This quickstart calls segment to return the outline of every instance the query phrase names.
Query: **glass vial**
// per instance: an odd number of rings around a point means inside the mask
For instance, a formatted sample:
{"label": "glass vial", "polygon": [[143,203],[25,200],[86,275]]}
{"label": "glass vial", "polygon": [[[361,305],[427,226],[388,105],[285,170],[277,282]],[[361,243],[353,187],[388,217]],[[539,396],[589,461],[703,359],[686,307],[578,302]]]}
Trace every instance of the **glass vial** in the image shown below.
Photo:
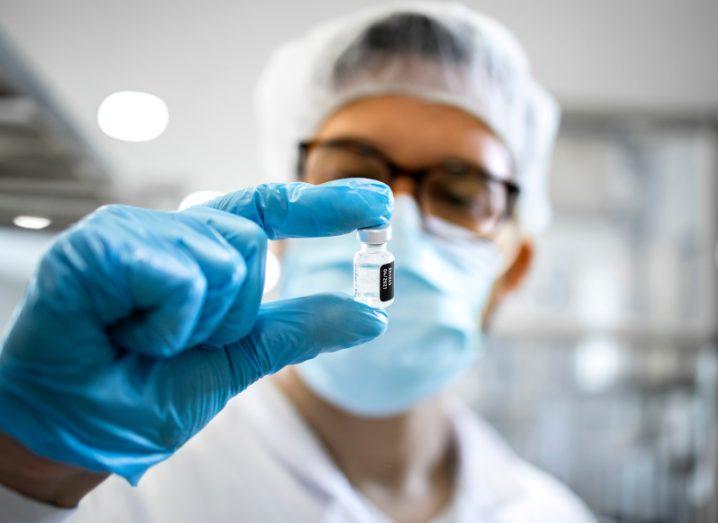
{"label": "glass vial", "polygon": [[357,235],[361,243],[360,250],[354,255],[354,299],[376,308],[386,308],[394,302],[394,256],[387,248],[387,243],[391,238],[391,225],[381,228],[367,228],[358,230]]}

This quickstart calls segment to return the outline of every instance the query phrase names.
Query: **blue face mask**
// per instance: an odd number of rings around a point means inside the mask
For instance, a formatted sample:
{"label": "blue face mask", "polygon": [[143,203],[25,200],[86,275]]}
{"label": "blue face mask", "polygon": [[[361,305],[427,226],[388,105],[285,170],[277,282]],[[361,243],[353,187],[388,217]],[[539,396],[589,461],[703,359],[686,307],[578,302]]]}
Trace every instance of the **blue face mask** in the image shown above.
{"label": "blue face mask", "polygon": [[[298,370],[304,381],[315,393],[336,406],[358,415],[373,417],[389,416],[405,411],[422,400],[436,393],[455,380],[474,363],[480,352],[482,341],[478,321],[501,264],[501,256],[494,244],[488,241],[478,242],[463,229],[431,216],[423,222],[412,197],[398,196],[392,222],[393,236],[388,248],[395,254],[395,303],[388,309],[389,325],[385,334],[369,343],[347,350],[322,355],[299,366]],[[282,297],[292,297],[319,292],[352,292],[353,256],[359,245],[355,234],[338,237],[290,241],[285,252],[280,292]]]}

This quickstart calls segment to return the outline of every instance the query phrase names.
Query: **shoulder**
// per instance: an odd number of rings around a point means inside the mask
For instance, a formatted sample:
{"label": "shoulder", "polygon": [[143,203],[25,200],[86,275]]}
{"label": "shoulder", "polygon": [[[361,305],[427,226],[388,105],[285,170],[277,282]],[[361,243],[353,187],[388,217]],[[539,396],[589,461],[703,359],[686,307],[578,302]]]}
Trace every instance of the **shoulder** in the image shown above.
{"label": "shoulder", "polygon": [[464,448],[461,453],[466,466],[472,470],[466,472],[473,477],[470,484],[487,486],[491,488],[501,516],[498,521],[507,522],[519,522],[595,523],[596,519],[581,500],[569,489],[550,475],[520,458],[506,443],[496,430],[463,405],[459,406],[454,405],[452,416],[459,435],[459,446]]}
{"label": "shoulder", "polygon": [[520,486],[521,495],[519,501],[514,509],[521,514],[520,521],[550,521],[572,523],[595,523],[596,519],[582,501],[568,488],[550,475],[517,457],[514,461],[515,476]]}

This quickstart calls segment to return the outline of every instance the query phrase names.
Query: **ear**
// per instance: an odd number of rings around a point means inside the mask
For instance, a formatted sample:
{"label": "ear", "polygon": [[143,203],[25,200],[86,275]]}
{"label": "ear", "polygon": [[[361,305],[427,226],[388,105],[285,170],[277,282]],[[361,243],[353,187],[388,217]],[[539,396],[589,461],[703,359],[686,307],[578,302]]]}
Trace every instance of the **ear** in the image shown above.
{"label": "ear", "polygon": [[534,247],[532,242],[529,238],[524,238],[519,245],[515,255],[514,261],[509,266],[502,276],[496,281],[500,288],[498,290],[501,298],[517,289],[527,276],[532,265],[534,257]]}
{"label": "ear", "polygon": [[495,282],[488,302],[484,310],[482,321],[482,328],[486,331],[497,307],[507,295],[516,290],[523,282],[527,276],[534,260],[534,247],[532,241],[528,238],[523,238],[516,249],[513,260],[503,274]]}

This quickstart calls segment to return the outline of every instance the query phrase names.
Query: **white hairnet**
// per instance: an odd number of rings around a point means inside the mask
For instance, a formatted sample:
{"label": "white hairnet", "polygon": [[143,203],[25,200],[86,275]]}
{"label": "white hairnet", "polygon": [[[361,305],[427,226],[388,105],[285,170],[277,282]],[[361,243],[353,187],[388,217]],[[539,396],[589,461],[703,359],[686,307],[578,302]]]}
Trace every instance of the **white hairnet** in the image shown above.
{"label": "white hairnet", "polygon": [[296,168],[298,141],[311,137],[326,118],[341,106],[355,99],[374,95],[402,93],[455,106],[481,119],[503,140],[512,154],[521,191],[517,206],[518,221],[525,230],[533,233],[541,231],[550,220],[547,180],[547,169],[558,125],[559,111],[557,104],[533,79],[525,53],[513,35],[499,23],[462,5],[436,2],[403,2],[379,6],[321,24],[299,39],[285,44],[275,51],[261,77],[256,92],[257,112],[260,129],[260,149],[263,165],[272,179],[286,179]]}

